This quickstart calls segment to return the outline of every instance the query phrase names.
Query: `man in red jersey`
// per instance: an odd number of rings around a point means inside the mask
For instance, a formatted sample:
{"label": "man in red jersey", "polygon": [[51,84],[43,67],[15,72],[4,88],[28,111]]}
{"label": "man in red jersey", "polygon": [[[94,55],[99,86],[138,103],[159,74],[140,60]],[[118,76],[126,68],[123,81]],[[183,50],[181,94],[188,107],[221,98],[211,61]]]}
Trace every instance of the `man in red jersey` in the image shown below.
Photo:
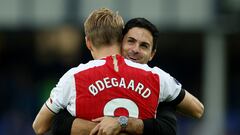
{"label": "man in red jersey", "polygon": [[[81,64],[77,67],[70,70],[61,78],[57,86],[52,91],[49,99],[39,112],[33,124],[33,128],[37,134],[43,134],[49,129],[54,113],[58,113],[60,109],[66,108],[74,116],[88,120],[104,116],[120,116],[120,121],[116,120],[116,118],[107,117],[95,127],[92,133],[96,132],[103,126],[104,120],[115,120],[113,125],[117,124],[113,133],[108,134],[117,134],[121,132],[131,133],[130,128],[130,122],[131,118],[137,118],[146,119],[155,117],[158,103],[164,101],[170,102],[179,98],[180,93],[185,93],[185,96],[179,100],[178,107],[185,111],[182,111],[196,116],[202,115],[203,107],[202,105],[197,103],[193,97],[187,92],[181,89],[181,85],[171,76],[157,67],[151,68],[146,65],[138,64],[125,59],[119,55],[120,51],[121,33],[123,25],[122,18],[115,14],[111,11],[106,9],[101,9],[91,14],[85,23],[86,42],[87,46],[95,60],[85,64]],[[128,120],[125,116],[131,117]]]}
{"label": "man in red jersey", "polygon": [[[157,45],[157,40],[159,37],[159,32],[155,26],[150,22],[144,18],[133,18],[127,22],[123,30],[122,55],[127,58],[138,63],[147,64],[154,56],[156,52],[158,44]],[[177,122],[176,113],[175,115],[176,109],[176,104],[172,103],[164,104],[166,103],[160,103],[158,106],[156,117],[148,119],[136,119],[130,121],[135,125],[131,124],[132,133],[137,134],[150,135],[148,134],[155,135],[176,135],[177,129],[176,120]],[[79,135],[85,131],[91,133],[87,130],[82,125],[86,126],[90,124],[96,125],[96,123],[84,120],[80,118],[77,118],[68,113],[66,109],[57,114],[53,123],[52,127],[52,131],[53,135]],[[109,121],[109,126],[111,123]]]}

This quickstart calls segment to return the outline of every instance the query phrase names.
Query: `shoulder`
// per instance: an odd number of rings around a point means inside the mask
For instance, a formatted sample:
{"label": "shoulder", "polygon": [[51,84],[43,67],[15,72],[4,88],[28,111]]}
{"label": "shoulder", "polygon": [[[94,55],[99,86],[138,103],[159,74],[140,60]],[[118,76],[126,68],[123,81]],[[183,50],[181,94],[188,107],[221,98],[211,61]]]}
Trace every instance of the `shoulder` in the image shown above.
{"label": "shoulder", "polygon": [[72,77],[76,74],[80,72],[82,72],[89,69],[100,66],[104,65],[106,62],[106,60],[102,59],[104,60],[92,60],[86,63],[82,63],[80,64],[76,67],[74,67],[70,69],[64,74],[60,80],[61,80],[63,81],[68,79]]}
{"label": "shoulder", "polygon": [[154,66],[156,67],[151,67],[146,64],[142,64],[130,61],[131,60],[125,59],[124,59],[126,64],[129,66],[139,69],[141,69],[145,71],[149,71],[155,74],[157,74],[163,76],[169,76],[169,74],[163,70],[158,67]]}
{"label": "shoulder", "polygon": [[81,64],[77,67],[72,69],[72,70],[77,72],[89,69],[95,67],[101,66],[105,64],[106,62],[106,60],[105,59],[102,59],[98,60],[92,60],[84,64],[83,63]]}

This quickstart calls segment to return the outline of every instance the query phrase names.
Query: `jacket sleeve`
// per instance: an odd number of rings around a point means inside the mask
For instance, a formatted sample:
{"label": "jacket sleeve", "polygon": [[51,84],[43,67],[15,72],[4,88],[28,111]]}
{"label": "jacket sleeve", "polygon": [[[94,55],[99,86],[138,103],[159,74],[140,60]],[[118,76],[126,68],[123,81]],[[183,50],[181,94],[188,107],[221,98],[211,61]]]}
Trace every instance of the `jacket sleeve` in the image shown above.
{"label": "jacket sleeve", "polygon": [[[177,122],[176,113],[175,115],[176,110],[174,105],[169,105],[171,104],[163,102],[159,104],[157,112],[156,119],[152,118],[153,119],[147,119],[143,120],[144,125],[143,134],[144,135],[176,135],[177,128],[176,124]],[[52,134],[55,135],[69,135],[71,134],[71,130],[72,124],[75,118],[65,110],[59,112],[55,117],[52,127]]]}
{"label": "jacket sleeve", "polygon": [[71,133],[72,124],[75,118],[75,117],[70,114],[67,110],[63,110],[61,111],[56,115],[52,124],[52,134],[55,135],[70,135]]}
{"label": "jacket sleeve", "polygon": [[176,113],[175,115],[176,110],[174,105],[171,105],[163,102],[161,103],[160,103],[158,107],[156,119],[149,119],[143,120],[144,126],[143,135],[176,135],[177,127],[176,123],[177,123]]}

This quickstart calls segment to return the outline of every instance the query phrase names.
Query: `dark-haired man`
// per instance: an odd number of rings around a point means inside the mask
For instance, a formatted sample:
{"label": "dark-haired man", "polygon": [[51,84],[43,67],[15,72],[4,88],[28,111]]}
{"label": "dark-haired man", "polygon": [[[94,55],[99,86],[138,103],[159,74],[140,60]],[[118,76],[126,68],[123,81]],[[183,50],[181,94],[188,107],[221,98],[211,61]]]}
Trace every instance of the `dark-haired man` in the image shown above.
{"label": "dark-haired man", "polygon": [[[137,130],[132,130],[132,124],[136,124],[135,120],[155,118],[158,103],[164,101],[176,103],[179,108],[183,109],[185,113],[195,117],[201,117],[203,109],[202,104],[194,97],[186,91],[181,89],[181,85],[177,82],[170,75],[156,67],[155,68],[151,68],[146,65],[137,64],[123,58],[119,55],[114,55],[120,53],[119,41],[121,32],[117,31],[121,26],[121,22],[118,16],[113,14],[108,10],[101,10],[97,11],[94,11],[87,20],[85,24],[86,42],[87,46],[95,60],[88,63],[72,69],[63,76],[58,84],[53,90],[49,99],[40,111],[35,120],[33,126],[36,133],[39,134],[45,133],[49,129],[49,125],[53,118],[53,114],[51,111],[58,113],[60,109],[67,108],[72,115],[88,120],[94,119],[94,121],[100,122],[94,126],[90,125],[89,129],[93,128],[90,134],[118,134],[122,132],[124,133],[135,134]],[[128,55],[129,59],[137,61],[142,59],[140,55],[135,57],[132,53],[137,53],[137,49],[133,52],[130,51],[130,46]],[[114,112],[119,108],[124,108],[128,111],[128,115],[122,111]],[[143,48],[147,49],[149,45],[145,44]],[[141,134],[142,130],[136,134]],[[107,116],[116,116],[115,118]],[[188,101],[195,102],[192,104]],[[92,105],[96,105],[94,109]],[[133,43],[131,40],[129,43]]]}
{"label": "dark-haired man", "polygon": [[[152,60],[156,52],[157,48],[157,41],[159,33],[156,27],[150,22],[144,18],[133,18],[127,22],[123,30],[122,54],[126,58],[139,63],[145,64]],[[159,103],[156,118],[146,119],[143,120],[139,119],[135,119],[135,126],[141,125],[137,127],[132,127],[132,130],[142,131],[139,132],[147,135],[151,134],[152,135],[156,134],[157,135],[163,135],[165,134],[172,135],[176,134],[176,124],[175,105],[173,104]],[[54,134],[69,134],[72,130],[72,135],[82,133],[78,126],[84,123],[79,118],[75,118],[66,111],[65,111],[58,115],[57,116],[53,127]],[[73,127],[71,126],[73,122]],[[87,122],[85,123],[91,123]]]}

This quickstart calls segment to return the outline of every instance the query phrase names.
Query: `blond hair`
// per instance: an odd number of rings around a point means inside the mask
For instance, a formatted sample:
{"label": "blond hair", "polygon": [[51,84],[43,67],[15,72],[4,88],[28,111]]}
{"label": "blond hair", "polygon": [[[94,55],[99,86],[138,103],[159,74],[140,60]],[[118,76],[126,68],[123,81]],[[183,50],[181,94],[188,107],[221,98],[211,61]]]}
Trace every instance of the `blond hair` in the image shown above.
{"label": "blond hair", "polygon": [[124,23],[122,17],[117,13],[119,12],[114,13],[112,10],[105,8],[101,8],[97,10],[95,10],[93,11],[86,20],[84,24],[85,33],[87,37],[91,40],[94,46],[98,48],[103,45],[109,45],[113,43],[121,43],[122,39],[122,30],[124,26]]}

